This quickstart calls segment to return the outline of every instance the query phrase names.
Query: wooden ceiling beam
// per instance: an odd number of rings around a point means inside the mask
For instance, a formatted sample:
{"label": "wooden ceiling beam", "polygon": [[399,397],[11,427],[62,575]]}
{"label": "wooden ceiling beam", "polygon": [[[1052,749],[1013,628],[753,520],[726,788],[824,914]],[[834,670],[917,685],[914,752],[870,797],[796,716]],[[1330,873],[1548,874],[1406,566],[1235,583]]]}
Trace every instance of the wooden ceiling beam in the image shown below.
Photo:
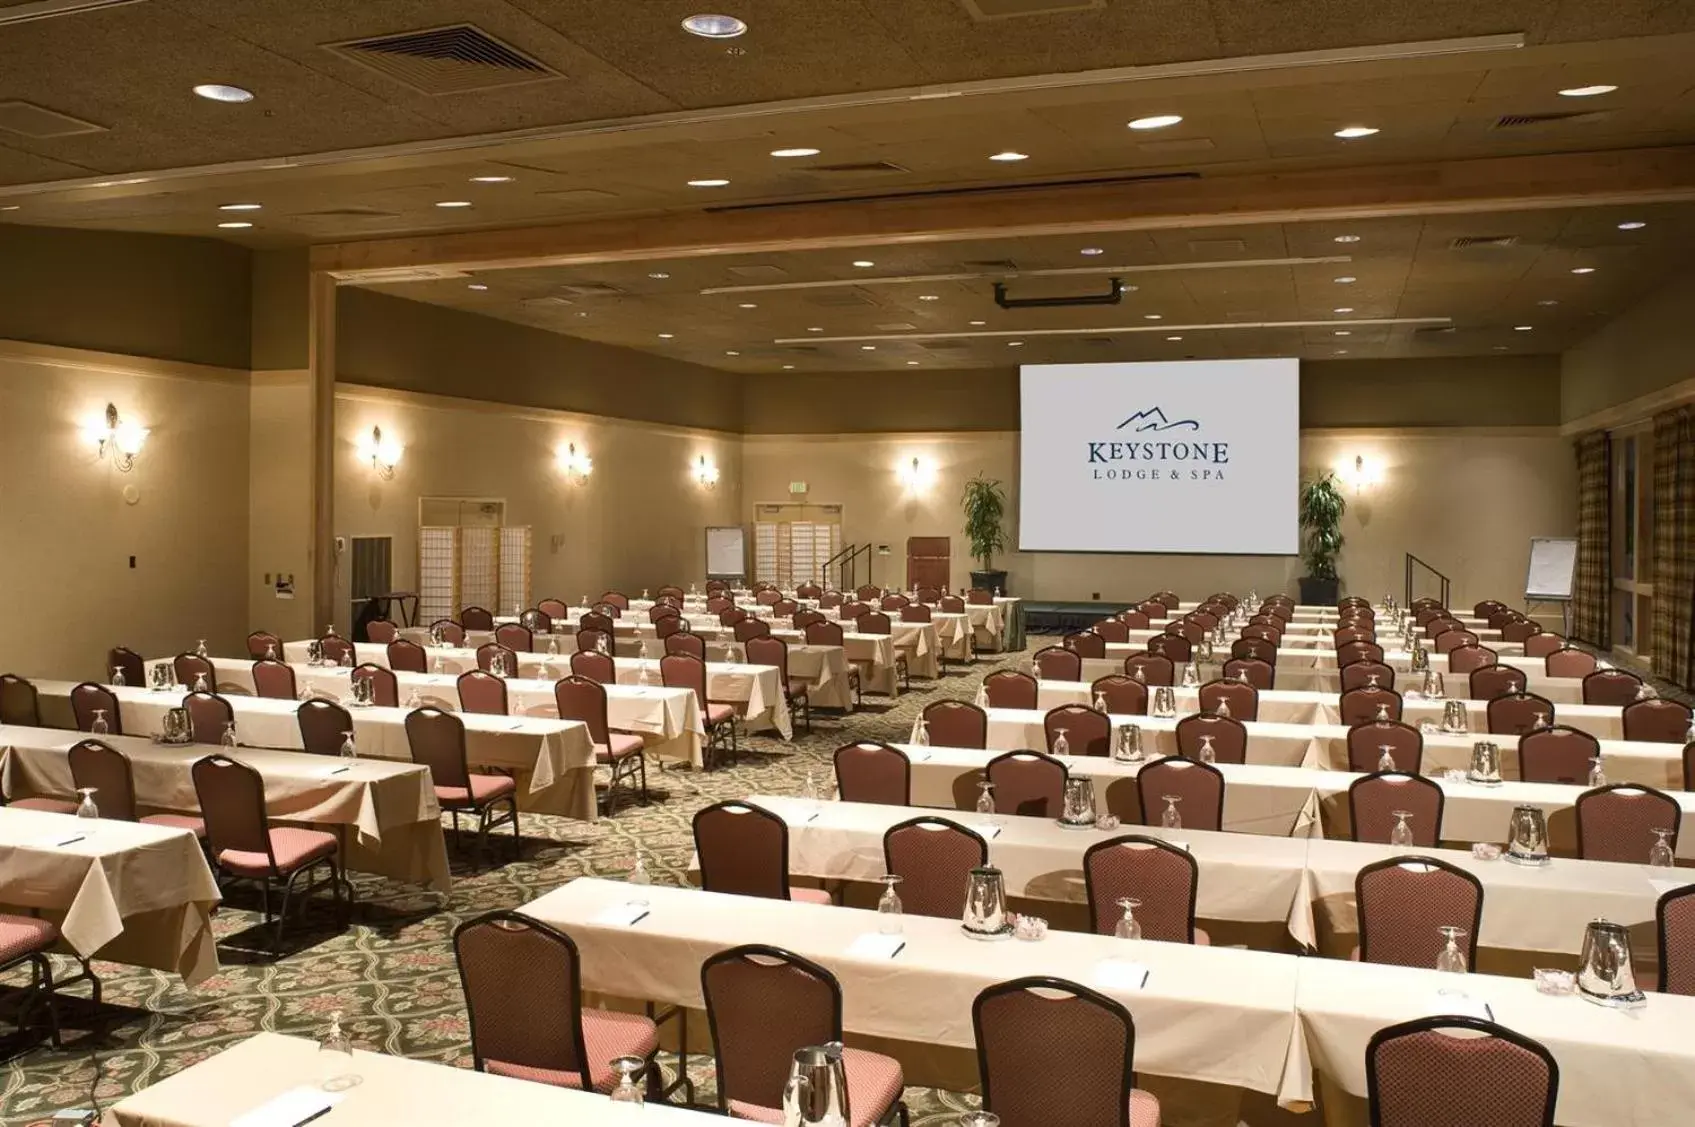
{"label": "wooden ceiling beam", "polygon": [[1019,237],[1675,202],[1695,200],[1695,145],[1270,173],[929,194],[866,200],[785,203],[578,222],[559,225],[388,238],[313,247],[312,266],[344,280],[371,280],[401,270],[482,270]]}

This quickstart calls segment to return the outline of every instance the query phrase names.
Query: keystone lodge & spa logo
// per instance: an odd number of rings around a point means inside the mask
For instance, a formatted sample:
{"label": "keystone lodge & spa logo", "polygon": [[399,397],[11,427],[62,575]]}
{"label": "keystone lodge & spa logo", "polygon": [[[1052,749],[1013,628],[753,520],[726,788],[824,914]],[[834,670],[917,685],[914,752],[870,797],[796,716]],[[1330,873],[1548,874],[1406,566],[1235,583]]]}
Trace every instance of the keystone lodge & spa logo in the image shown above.
{"label": "keystone lodge & spa logo", "polygon": [[[1146,439],[1123,441],[1089,441],[1088,460],[1095,480],[1167,480],[1224,481],[1224,467],[1229,461],[1228,442],[1182,441],[1151,437]],[[1133,435],[1166,435],[1175,432],[1199,433],[1201,424],[1194,418],[1169,419],[1161,407],[1156,406],[1135,412],[1115,428]]]}

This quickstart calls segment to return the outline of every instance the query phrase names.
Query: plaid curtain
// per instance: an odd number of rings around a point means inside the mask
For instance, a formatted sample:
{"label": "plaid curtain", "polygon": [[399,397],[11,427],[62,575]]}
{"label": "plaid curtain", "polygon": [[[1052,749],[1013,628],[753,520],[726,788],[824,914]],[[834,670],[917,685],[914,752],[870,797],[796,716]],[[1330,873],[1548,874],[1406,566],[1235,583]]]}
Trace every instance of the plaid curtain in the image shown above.
{"label": "plaid curtain", "polygon": [[1575,445],[1578,476],[1578,550],[1572,602],[1572,636],[1602,649],[1610,648],[1610,524],[1611,506],[1610,439],[1606,432],[1598,431],[1579,436]]}
{"label": "plaid curtain", "polygon": [[1650,653],[1656,673],[1687,687],[1695,684],[1695,641],[1692,637],[1692,616],[1695,612],[1695,407],[1687,406],[1658,414],[1654,419],[1653,542],[1654,606]]}

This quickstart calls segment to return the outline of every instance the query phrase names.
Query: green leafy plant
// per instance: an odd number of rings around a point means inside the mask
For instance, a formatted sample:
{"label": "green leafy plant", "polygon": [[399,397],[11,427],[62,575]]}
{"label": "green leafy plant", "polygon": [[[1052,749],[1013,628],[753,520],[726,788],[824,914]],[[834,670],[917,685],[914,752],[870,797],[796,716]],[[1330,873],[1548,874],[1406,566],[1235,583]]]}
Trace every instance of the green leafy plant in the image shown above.
{"label": "green leafy plant", "polygon": [[1006,495],[999,480],[987,479],[980,475],[965,483],[962,499],[962,509],[965,519],[965,533],[972,555],[980,562],[982,571],[992,570],[992,555],[1006,547],[1005,533],[1002,526],[1006,504]]}
{"label": "green leafy plant", "polygon": [[1299,519],[1305,538],[1304,558],[1311,578],[1333,580],[1337,578],[1336,561],[1344,543],[1340,522],[1348,504],[1334,473],[1327,473],[1307,482],[1301,489],[1299,500]]}

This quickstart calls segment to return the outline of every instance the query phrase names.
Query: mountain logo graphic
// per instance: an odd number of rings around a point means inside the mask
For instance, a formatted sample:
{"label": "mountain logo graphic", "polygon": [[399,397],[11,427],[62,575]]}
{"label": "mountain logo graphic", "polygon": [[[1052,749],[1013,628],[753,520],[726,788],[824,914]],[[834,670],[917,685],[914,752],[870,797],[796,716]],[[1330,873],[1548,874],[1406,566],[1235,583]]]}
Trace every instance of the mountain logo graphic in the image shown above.
{"label": "mountain logo graphic", "polygon": [[1178,430],[1199,431],[1199,421],[1192,419],[1169,420],[1161,407],[1156,406],[1136,412],[1119,425],[1117,429],[1133,428],[1133,433],[1162,432]]}

